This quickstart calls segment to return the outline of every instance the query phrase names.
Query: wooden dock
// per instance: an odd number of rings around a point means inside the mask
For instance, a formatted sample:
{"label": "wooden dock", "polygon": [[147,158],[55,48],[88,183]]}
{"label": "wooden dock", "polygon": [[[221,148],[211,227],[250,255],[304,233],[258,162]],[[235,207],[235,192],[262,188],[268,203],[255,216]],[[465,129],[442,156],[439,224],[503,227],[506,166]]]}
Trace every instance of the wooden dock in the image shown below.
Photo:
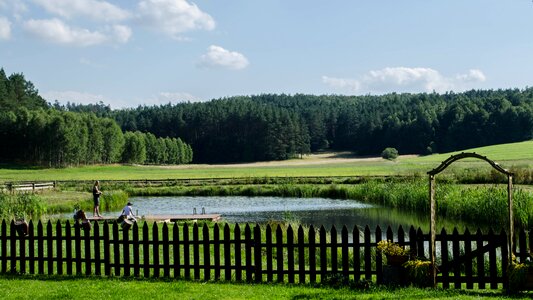
{"label": "wooden dock", "polygon": [[[221,214],[176,214],[174,215],[154,215],[136,216],[137,220],[151,221],[164,222],[170,222],[190,220],[204,220],[217,221],[221,219]],[[86,217],[90,221],[113,221],[118,219],[118,217],[110,216],[103,216],[101,217]]]}

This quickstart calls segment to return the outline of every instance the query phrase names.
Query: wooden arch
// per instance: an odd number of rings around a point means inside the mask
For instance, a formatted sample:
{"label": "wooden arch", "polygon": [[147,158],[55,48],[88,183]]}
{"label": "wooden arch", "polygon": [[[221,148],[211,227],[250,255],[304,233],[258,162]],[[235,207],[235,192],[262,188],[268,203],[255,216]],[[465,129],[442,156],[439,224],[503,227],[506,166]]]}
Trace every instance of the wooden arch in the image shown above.
{"label": "wooden arch", "polygon": [[435,262],[436,258],[435,244],[436,240],[436,234],[435,221],[436,217],[435,204],[435,176],[446,169],[451,164],[458,160],[466,158],[475,158],[483,160],[489,163],[493,168],[507,176],[508,180],[508,207],[509,225],[508,248],[509,262],[511,262],[512,251],[513,247],[513,234],[514,230],[513,219],[512,183],[513,174],[500,166],[500,165],[484,156],[474,153],[467,153],[463,152],[459,154],[453,155],[444,161],[436,168],[428,172],[429,178],[430,208],[431,219],[430,220],[430,258],[432,266],[432,278],[434,286],[436,286],[436,266]]}

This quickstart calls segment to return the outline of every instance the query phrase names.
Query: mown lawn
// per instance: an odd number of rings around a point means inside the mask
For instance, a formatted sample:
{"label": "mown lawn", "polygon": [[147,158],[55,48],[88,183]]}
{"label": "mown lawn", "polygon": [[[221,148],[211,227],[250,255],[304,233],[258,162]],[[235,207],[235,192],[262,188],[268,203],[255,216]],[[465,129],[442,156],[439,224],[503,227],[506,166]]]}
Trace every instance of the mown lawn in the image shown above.
{"label": "mown lawn", "polygon": [[[251,177],[330,176],[404,175],[423,174],[436,167],[444,160],[457,152],[418,157],[412,157],[400,158],[396,161],[388,161],[384,159],[343,162],[329,162],[322,164],[313,163],[293,165],[289,164],[265,165],[224,165],[218,166],[194,165],[182,166],[178,168],[163,166],[148,166],[116,165],[72,167],[59,169],[35,168],[27,168],[12,166],[0,166],[0,182],[23,180],[89,180],[164,179],[187,178],[218,178]],[[527,167],[533,165],[533,141],[491,146],[465,150],[487,156],[491,159],[498,161],[505,168],[511,168],[516,166]],[[453,165],[452,168],[472,169],[485,168],[490,172],[490,167],[487,163],[477,160],[467,159]],[[311,158],[310,162],[317,162]]]}
{"label": "mown lawn", "polygon": [[0,277],[0,288],[2,299],[129,299],[200,299],[204,300],[215,299],[347,299],[491,299],[529,299],[532,293],[524,293],[508,297],[503,290],[454,290],[406,288],[395,289],[382,287],[372,287],[368,289],[358,289],[319,287],[282,284],[240,284],[182,281],[174,281],[123,279],[114,278],[108,279],[91,277],[85,278],[30,276],[14,277],[5,275]]}

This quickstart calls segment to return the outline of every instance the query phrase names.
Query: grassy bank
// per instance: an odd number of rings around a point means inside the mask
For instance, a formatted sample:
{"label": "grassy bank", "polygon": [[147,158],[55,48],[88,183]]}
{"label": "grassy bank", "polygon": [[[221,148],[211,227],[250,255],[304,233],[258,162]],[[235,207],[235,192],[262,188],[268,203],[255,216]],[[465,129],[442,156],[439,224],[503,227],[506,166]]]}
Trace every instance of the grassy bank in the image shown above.
{"label": "grassy bank", "polygon": [[[410,175],[417,174],[425,177],[426,172],[436,167],[449,156],[458,152],[439,154],[420,157],[401,157],[395,161],[390,161],[379,158],[371,159],[326,159],[321,161],[311,156],[305,159],[297,159],[279,162],[225,165],[151,166],[121,165],[86,166],[55,169],[0,165],[0,182],[28,180],[110,180],[188,178],[278,177],[297,176],[359,176],[382,175]],[[497,161],[505,168],[519,170],[526,172],[530,179],[533,175],[530,170],[533,163],[533,141],[519,143],[505,144],[465,150],[465,152],[475,152]],[[477,160],[465,159],[451,166],[448,173],[467,173],[473,170],[481,170],[490,174],[491,167],[485,162]]]}
{"label": "grassy bank", "polygon": [[461,300],[486,298],[491,299],[528,299],[531,294],[526,293],[509,297],[501,290],[454,290],[406,288],[398,289],[393,289],[381,287],[371,287],[364,289],[335,288],[320,286],[311,286],[276,284],[236,284],[201,282],[124,279],[78,278],[26,276],[21,277],[1,276],[0,281],[0,288],[3,292],[3,299],[147,299],[249,299],[457,299]]}

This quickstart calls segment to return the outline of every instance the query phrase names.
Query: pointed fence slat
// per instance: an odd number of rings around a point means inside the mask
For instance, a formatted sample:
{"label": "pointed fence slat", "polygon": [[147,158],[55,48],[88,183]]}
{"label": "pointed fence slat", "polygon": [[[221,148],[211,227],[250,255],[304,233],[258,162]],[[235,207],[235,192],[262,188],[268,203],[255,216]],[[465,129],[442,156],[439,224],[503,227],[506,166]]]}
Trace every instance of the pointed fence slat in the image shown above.
{"label": "pointed fence slat", "polygon": [[210,245],[209,230],[208,225],[204,223],[203,230],[203,236],[202,240],[203,246],[204,268],[204,276],[203,280],[208,281],[211,279],[211,272],[210,251]]}
{"label": "pointed fence slat", "polygon": [[337,247],[338,249],[337,242],[337,231],[335,227],[336,226],[332,226],[330,233],[331,253],[330,252],[331,262],[331,274],[337,274],[338,270],[338,256]]}
{"label": "pointed fence slat", "polygon": [[[254,228],[254,257],[255,275],[254,273],[255,278],[255,282],[262,282],[263,278],[262,265],[262,251],[261,230],[259,224],[255,224],[257,225]],[[215,254],[215,258],[217,257]]]}
{"label": "pointed fence slat", "polygon": [[142,229],[142,236],[143,256],[143,260],[142,264],[143,268],[143,274],[144,278],[148,278],[150,275],[150,246],[149,231],[148,224],[145,222]]}
{"label": "pointed fence slat", "polygon": [[135,222],[132,228],[133,244],[133,270],[135,278],[140,276],[140,246],[141,245],[139,241],[139,228],[137,222]]}
{"label": "pointed fence slat", "polygon": [[349,279],[350,274],[349,269],[349,249],[348,230],[346,226],[347,225],[344,225],[341,231],[341,241],[342,245],[341,248],[342,254],[341,252],[342,258],[342,272],[343,276],[345,279]]}
{"label": "pointed fence slat", "polygon": [[305,254],[304,239],[305,239],[303,226],[302,228],[301,224],[298,228],[297,236],[298,240],[298,267],[299,283],[305,283]]}
{"label": "pointed fence slat", "polygon": [[19,235],[19,245],[20,265],[20,273],[25,275],[26,271],[26,236],[22,235]]}
{"label": "pointed fence slat", "polygon": [[314,227],[311,225],[309,229],[308,240],[309,238],[309,264],[310,282],[315,284],[316,280],[316,233]]}
{"label": "pointed fence slat", "polygon": [[[56,223],[56,241],[57,261],[57,274],[62,275],[63,273],[63,252],[62,241],[63,243],[62,234],[62,228],[59,219]],[[23,270],[22,273],[26,273]]]}
{"label": "pointed fence slat", "polygon": [[442,275],[441,277],[442,283],[444,288],[449,288],[450,281],[449,280],[449,268],[447,267],[449,262],[449,258],[448,239],[447,233],[445,229],[442,229],[440,234],[441,254],[442,265],[441,270]]}
{"label": "pointed fence slat", "polygon": [[156,222],[154,222],[152,226],[152,250],[153,272],[153,276],[156,278],[160,277],[160,273],[159,248],[160,243],[159,238],[159,231],[158,226]]}
{"label": "pointed fence slat", "polygon": [[270,225],[267,225],[265,234],[266,236],[265,249],[266,247],[266,266],[267,278],[267,282],[273,282],[273,251],[272,234],[272,230]]}
{"label": "pointed fence slat", "polygon": [[[30,220],[29,225],[28,241],[29,253],[28,252],[29,258],[29,273],[31,274],[35,274],[35,260],[36,262],[35,255],[35,239],[34,224],[33,220]],[[73,273],[68,273],[69,276]],[[69,224],[67,220],[67,227],[68,225]]]}
{"label": "pointed fence slat", "polygon": [[1,269],[2,273],[7,273],[7,264],[8,260],[7,245],[7,227],[6,222],[7,221],[3,220],[1,226],[1,234],[0,241],[1,245],[0,249],[1,261]]}
{"label": "pointed fence slat", "polygon": [[214,264],[214,279],[216,280],[220,280],[221,278],[221,255],[220,248],[221,244],[220,239],[220,229],[217,223],[214,226],[213,232],[214,230],[213,237],[213,242]]}
{"label": "pointed fence slat", "polygon": [[248,282],[252,282],[253,273],[252,258],[252,245],[251,230],[249,224],[246,224],[245,231],[245,261],[246,281]]}
{"label": "pointed fence slat", "polygon": [[44,274],[44,241],[43,226],[41,221],[39,221],[37,227],[37,231],[38,241],[37,239],[38,247],[38,255],[37,253],[38,259],[38,274]]}
{"label": "pointed fence slat", "polygon": [[361,278],[361,250],[360,235],[361,233],[356,224],[352,232],[353,238],[353,259],[354,277],[354,281],[358,282]]}
{"label": "pointed fence slat", "polygon": [[224,250],[224,278],[226,281],[230,281],[232,277],[231,260],[232,255],[231,254],[231,244],[230,229],[228,224],[227,223],[224,227],[223,233],[224,237],[223,236]]}
{"label": "pointed fence slat", "polygon": [[319,245],[320,255],[319,253],[320,261],[320,276],[321,274],[320,280],[321,282],[325,281],[327,274],[327,250],[326,235],[326,231],[324,226],[321,226],[319,232]]}
{"label": "pointed fence slat", "polygon": [[[466,284],[466,288],[469,289],[473,289],[473,264],[471,259],[469,259],[465,261],[465,268]],[[465,230],[464,237],[465,241],[464,248],[464,252],[465,256],[470,256],[472,252],[472,236],[468,228]]]}
{"label": "pointed fence slat", "polygon": [[122,236],[123,242],[122,240],[123,245],[122,246],[123,258],[123,262],[124,276],[130,277],[129,276],[131,275],[131,271],[130,260],[131,260],[130,255],[130,247],[129,242],[130,238],[130,233],[129,229],[124,230],[123,228]]}
{"label": "pointed fence slat", "polygon": [[[382,273],[383,267],[382,255],[381,254],[376,252],[376,280],[378,284],[384,283],[383,282],[383,271]],[[378,225],[375,232],[375,236],[376,246],[382,239],[382,232],[380,226]],[[392,242],[392,238],[391,236],[391,240]],[[387,229],[390,229],[390,225],[389,228]]]}
{"label": "pointed fence slat", "polygon": [[93,226],[94,226],[94,242],[93,246],[95,253],[94,251],[95,267],[95,275],[101,275],[101,267],[102,263],[101,254],[101,244],[100,227],[99,223],[95,221]]}
{"label": "pointed fence slat", "polygon": [[46,236],[47,252],[47,274],[52,275],[53,273],[53,259],[54,255],[53,246],[53,239],[52,224],[50,220],[47,223],[47,228],[46,232],[47,232]]}
{"label": "pointed fence slat", "polygon": [[[478,252],[477,259],[477,273],[478,285],[478,289],[485,289],[485,267],[484,269],[485,262],[484,255],[482,252]],[[482,233],[480,229],[478,229],[475,236],[476,240],[476,249],[481,249],[483,246],[483,238]]]}
{"label": "pointed fence slat", "polygon": [[276,258],[277,264],[276,268],[277,278],[277,282],[283,282],[284,280],[284,272],[283,274],[284,266],[283,244],[283,235],[280,224],[278,225],[276,229]]}
{"label": "pointed fence slat", "polygon": [[163,276],[166,278],[170,278],[170,257],[169,250],[170,252],[169,245],[170,247],[169,238],[169,231],[167,223],[165,223],[164,222],[162,231],[163,237]]}
{"label": "pointed fence slat", "polygon": [[91,231],[89,227],[83,227],[84,235],[84,246],[85,270],[85,274],[87,275],[91,275],[92,273],[91,252],[91,245],[90,243]]}
{"label": "pointed fence slat", "polygon": [[121,253],[120,248],[120,240],[119,233],[118,224],[115,220],[112,225],[113,247],[113,261],[114,275],[119,277],[121,273],[120,262]]}
{"label": "pointed fence slat", "polygon": [[287,269],[288,282],[290,283],[294,283],[295,281],[294,257],[294,235],[293,230],[291,224],[287,229],[287,264],[288,264]]}
{"label": "pointed fence slat", "polygon": [[184,263],[183,261],[184,269],[184,275],[185,279],[190,279],[190,269],[191,271],[190,258],[189,229],[187,223],[185,223],[182,230],[183,234],[183,251]]}
{"label": "pointed fence slat", "polygon": [[[497,280],[498,275],[497,264],[496,247],[491,247],[489,251],[489,264],[490,288],[493,289],[497,289],[498,287],[498,278]],[[498,237],[497,237],[492,229],[490,229],[488,233],[488,242],[494,244],[498,243]]]}
{"label": "pointed fence slat", "polygon": [[241,233],[240,229],[239,224],[236,224],[234,230],[234,239],[235,247],[234,251],[235,255],[235,280],[238,281],[242,281],[242,262],[241,241]]}
{"label": "pointed fence slat", "polygon": [[194,275],[194,279],[199,280],[200,278],[200,252],[199,247],[200,243],[199,238],[199,231],[198,224],[194,222],[193,227],[193,263]]}
{"label": "pointed fence slat", "polygon": [[103,232],[103,243],[104,263],[104,271],[106,276],[110,276],[111,274],[111,266],[110,247],[111,243],[110,242],[109,227],[109,223],[106,221],[104,221]]}
{"label": "pointed fence slat", "polygon": [[[172,240],[173,248],[173,256],[174,266],[173,270],[174,274],[174,278],[180,278],[181,276],[180,255],[180,244],[179,231],[179,227],[177,223],[175,222],[173,226],[173,242]],[[217,227],[217,224],[215,224],[215,227]]]}
{"label": "pointed fence slat", "polygon": [[454,286],[457,290],[461,288],[461,265],[459,261],[460,251],[459,238],[459,234],[457,228],[454,228],[452,234],[452,248],[453,258],[454,280]]}
{"label": "pointed fence slat", "polygon": [[372,255],[371,248],[372,250],[371,239],[371,234],[370,229],[367,224],[365,228],[364,233],[364,270],[365,279],[370,280],[372,279]]}
{"label": "pointed fence slat", "polygon": [[14,221],[12,220],[10,224],[10,272],[12,273],[16,273],[16,231]]}

